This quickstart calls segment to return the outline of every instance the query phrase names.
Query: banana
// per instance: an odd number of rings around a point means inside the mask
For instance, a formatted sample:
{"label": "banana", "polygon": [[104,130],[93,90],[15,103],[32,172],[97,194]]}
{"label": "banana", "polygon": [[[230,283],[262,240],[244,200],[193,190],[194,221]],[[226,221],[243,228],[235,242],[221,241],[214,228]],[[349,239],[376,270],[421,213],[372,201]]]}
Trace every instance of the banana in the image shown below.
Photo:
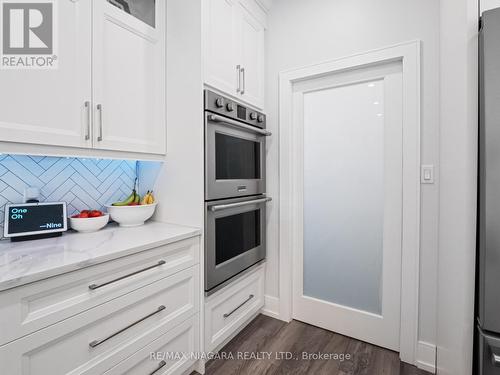
{"label": "banana", "polygon": [[144,195],[141,201],[141,205],[145,205],[149,204],[150,196],[150,191],[147,191],[146,195]]}
{"label": "banana", "polygon": [[124,200],[119,202],[116,202],[111,205],[115,206],[126,206],[135,201],[137,194],[135,188],[130,195]]}
{"label": "banana", "polygon": [[141,200],[141,199],[140,195],[136,193],[135,196],[134,200],[133,201],[134,203],[139,204]]}
{"label": "banana", "polygon": [[149,194],[148,204],[152,204],[155,203],[155,199],[153,195],[153,194],[152,190]]}

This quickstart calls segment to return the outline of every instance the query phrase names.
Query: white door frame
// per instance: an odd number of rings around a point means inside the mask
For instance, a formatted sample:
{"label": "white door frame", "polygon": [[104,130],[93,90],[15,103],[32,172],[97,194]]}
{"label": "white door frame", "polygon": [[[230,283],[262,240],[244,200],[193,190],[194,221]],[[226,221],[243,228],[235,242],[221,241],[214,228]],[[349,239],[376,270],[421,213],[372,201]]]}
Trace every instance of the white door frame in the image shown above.
{"label": "white door frame", "polygon": [[298,129],[294,129],[292,121],[293,117],[293,84],[299,81],[375,65],[397,61],[401,61],[403,74],[403,184],[402,241],[400,355],[402,361],[415,364],[418,335],[419,275],[420,205],[420,68],[421,42],[417,40],[393,46],[280,73],[279,124],[280,172],[280,228],[279,239],[280,243],[279,266],[280,319],[287,321],[292,319],[292,255],[297,245],[297,227],[303,221],[297,218],[295,203],[297,189],[294,169],[298,162],[295,151]]}

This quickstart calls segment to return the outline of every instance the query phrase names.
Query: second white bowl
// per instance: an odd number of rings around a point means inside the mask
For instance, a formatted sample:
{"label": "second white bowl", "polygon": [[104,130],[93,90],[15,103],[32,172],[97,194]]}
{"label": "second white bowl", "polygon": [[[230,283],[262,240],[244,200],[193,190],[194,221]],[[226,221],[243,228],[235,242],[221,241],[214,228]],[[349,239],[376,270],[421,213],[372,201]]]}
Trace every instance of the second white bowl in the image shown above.
{"label": "second white bowl", "polygon": [[105,227],[109,220],[109,214],[104,214],[103,216],[88,218],[69,218],[71,228],[79,232],[88,233],[97,231]]}
{"label": "second white bowl", "polygon": [[116,221],[121,227],[133,227],[143,225],[145,221],[152,217],[155,211],[157,203],[145,205],[127,206],[116,206],[108,205],[106,206],[107,210],[110,215],[112,220]]}

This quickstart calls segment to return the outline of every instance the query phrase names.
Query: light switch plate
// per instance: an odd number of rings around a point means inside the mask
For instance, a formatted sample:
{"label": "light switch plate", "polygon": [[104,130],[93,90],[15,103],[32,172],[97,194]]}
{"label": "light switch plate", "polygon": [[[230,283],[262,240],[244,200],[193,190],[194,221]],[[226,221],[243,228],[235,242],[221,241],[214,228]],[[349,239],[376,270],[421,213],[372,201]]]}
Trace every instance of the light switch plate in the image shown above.
{"label": "light switch plate", "polygon": [[434,166],[432,165],[422,165],[421,168],[421,183],[424,184],[433,184],[434,182]]}

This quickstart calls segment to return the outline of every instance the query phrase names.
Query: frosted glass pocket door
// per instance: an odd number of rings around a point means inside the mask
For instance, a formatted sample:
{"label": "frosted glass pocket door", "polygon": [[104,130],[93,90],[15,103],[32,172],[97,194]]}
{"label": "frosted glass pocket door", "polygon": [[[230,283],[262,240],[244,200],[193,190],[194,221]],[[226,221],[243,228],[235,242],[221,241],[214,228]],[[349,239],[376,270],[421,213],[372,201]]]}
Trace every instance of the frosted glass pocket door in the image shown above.
{"label": "frosted glass pocket door", "polygon": [[402,182],[402,77],[399,65],[391,66],[385,70],[378,68],[373,72],[366,68],[297,85],[294,97],[294,127],[301,136],[297,144],[297,215],[303,219],[297,238],[299,245],[294,256],[294,291],[293,312],[294,318],[353,337],[395,350],[399,350],[401,270]]}

